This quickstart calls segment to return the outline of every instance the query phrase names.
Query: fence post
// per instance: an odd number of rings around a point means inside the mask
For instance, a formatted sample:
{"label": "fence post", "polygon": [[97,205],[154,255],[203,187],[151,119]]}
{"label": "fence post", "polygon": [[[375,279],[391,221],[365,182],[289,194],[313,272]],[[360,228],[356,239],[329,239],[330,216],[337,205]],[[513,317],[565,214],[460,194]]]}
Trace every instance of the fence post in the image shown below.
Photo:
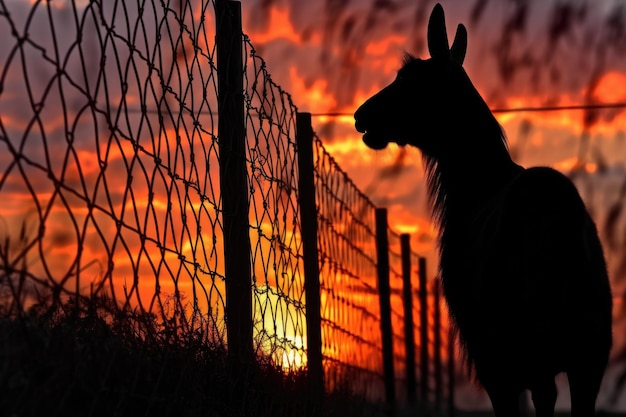
{"label": "fence post", "polygon": [[436,279],[434,283],[434,315],[433,319],[434,323],[434,356],[435,396],[435,409],[439,415],[441,410],[443,385],[442,376],[441,339],[441,322],[440,299],[441,292],[440,289],[440,280]]}
{"label": "fence post", "polygon": [[415,405],[416,401],[416,385],[415,354],[414,322],[413,319],[413,298],[412,283],[410,234],[401,234],[401,241],[402,270],[403,282],[404,325],[405,329],[406,367],[406,380],[407,400],[410,405]]}
{"label": "fence post", "polygon": [[240,2],[225,0],[217,0],[215,4],[216,16],[216,37],[218,84],[218,137],[220,164],[220,186],[222,202],[222,210],[225,268],[226,306],[225,304],[228,351],[232,358],[246,362],[252,358],[252,293],[250,256],[251,250],[249,231],[249,190],[247,176],[245,124],[243,84],[243,73],[241,7]]}
{"label": "fence post", "polygon": [[428,294],[426,274],[426,259],[422,257],[419,260],[419,288],[420,310],[420,390],[421,396],[420,400],[425,403],[428,403],[429,380],[429,371],[428,367],[429,363],[428,346],[429,341],[428,338]]}
{"label": "fence post", "polygon": [[455,344],[455,332],[454,328],[451,324],[449,328],[448,341],[449,339],[448,346],[448,417],[454,417],[455,413],[455,357],[456,353]]}
{"label": "fence post", "polygon": [[298,186],[298,197],[303,250],[303,262],[305,283],[306,305],[307,361],[308,381],[309,385],[307,411],[308,416],[316,416],[320,414],[324,391],[324,379],[322,359],[321,318],[319,264],[317,243],[318,233],[314,178],[313,141],[313,132],[310,113],[297,113],[296,137],[299,175]]}
{"label": "fence post", "polygon": [[384,378],[386,402],[389,405],[391,414],[395,414],[395,384],[393,354],[393,341],[391,317],[390,285],[389,280],[389,256],[388,233],[387,210],[379,207],[375,212],[376,218],[377,268],[381,322],[383,356]]}

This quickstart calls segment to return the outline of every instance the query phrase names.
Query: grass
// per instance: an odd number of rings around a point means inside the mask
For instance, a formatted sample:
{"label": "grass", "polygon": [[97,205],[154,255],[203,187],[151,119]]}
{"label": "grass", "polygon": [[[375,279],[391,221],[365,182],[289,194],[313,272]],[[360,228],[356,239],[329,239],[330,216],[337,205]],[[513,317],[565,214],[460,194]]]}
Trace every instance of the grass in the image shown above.
{"label": "grass", "polygon": [[[262,356],[245,367],[240,363],[234,366],[222,344],[211,340],[201,329],[173,329],[156,323],[153,315],[129,311],[112,313],[111,301],[101,298],[82,301],[79,308],[72,302],[54,302],[49,298],[18,314],[3,313],[0,318],[0,409],[5,416],[213,416],[217,417],[242,416],[305,416],[307,404],[307,384],[305,371],[286,371]],[[325,399],[325,416],[353,416],[376,415],[378,411],[347,392],[335,392]]]}

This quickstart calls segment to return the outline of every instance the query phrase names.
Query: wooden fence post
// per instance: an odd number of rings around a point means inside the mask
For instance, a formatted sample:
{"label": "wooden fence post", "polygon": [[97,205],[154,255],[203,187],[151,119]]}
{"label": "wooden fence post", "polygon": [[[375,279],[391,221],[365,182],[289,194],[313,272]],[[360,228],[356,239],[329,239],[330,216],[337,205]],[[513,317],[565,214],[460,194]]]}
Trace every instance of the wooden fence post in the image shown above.
{"label": "wooden fence post", "polygon": [[318,233],[317,212],[315,197],[313,148],[313,132],[310,113],[297,113],[297,131],[296,136],[299,178],[298,183],[298,197],[303,250],[304,283],[306,298],[307,363],[308,379],[309,386],[307,412],[308,416],[316,416],[320,415],[324,393],[324,379],[322,357],[320,288],[318,251],[317,244]]}
{"label": "wooden fence post", "polygon": [[455,342],[456,337],[454,328],[452,325],[449,327],[448,342],[448,410],[448,417],[455,417],[455,356],[456,355]]}
{"label": "wooden fence post", "polygon": [[243,78],[241,7],[240,2],[225,0],[215,0],[216,20],[216,38],[218,85],[218,137],[220,164],[220,189],[221,193],[224,248],[226,300],[225,306],[228,350],[229,356],[239,361],[247,362],[252,359],[252,338],[253,334],[252,311],[251,249],[249,231],[249,189],[247,175]]}
{"label": "wooden fence post", "polygon": [[428,333],[428,294],[426,274],[426,259],[423,257],[419,259],[419,288],[420,310],[420,394],[421,392],[420,399],[423,403],[428,403],[429,380],[429,372],[428,368],[429,364],[428,346],[429,342]]}
{"label": "wooden fence post", "polygon": [[378,208],[375,213],[376,217],[376,230],[377,264],[378,282],[381,324],[384,376],[386,402],[390,408],[390,414],[395,415],[395,384],[393,354],[393,341],[391,317],[390,285],[389,280],[389,255],[388,234],[387,209]]}
{"label": "wooden fence post", "polygon": [[434,361],[435,393],[435,409],[438,415],[441,412],[443,387],[443,382],[442,375],[443,377],[441,350],[442,345],[441,342],[441,320],[440,301],[441,295],[440,284],[440,280],[436,279],[434,283],[434,315],[433,319],[434,323]]}
{"label": "wooden fence post", "polygon": [[407,400],[410,405],[415,405],[416,401],[416,372],[415,365],[416,361],[415,354],[415,343],[413,313],[413,295],[411,279],[412,278],[411,263],[411,257],[410,234],[401,234],[401,241],[402,270],[403,282],[403,294],[404,316],[405,338],[406,360],[406,380]]}

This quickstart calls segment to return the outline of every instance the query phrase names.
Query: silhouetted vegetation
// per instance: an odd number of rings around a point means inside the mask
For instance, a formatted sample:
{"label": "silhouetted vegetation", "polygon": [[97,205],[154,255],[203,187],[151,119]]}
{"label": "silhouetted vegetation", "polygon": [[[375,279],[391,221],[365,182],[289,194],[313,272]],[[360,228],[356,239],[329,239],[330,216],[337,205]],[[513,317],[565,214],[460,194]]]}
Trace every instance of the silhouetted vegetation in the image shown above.
{"label": "silhouetted vegetation", "polygon": [[[254,364],[247,366],[239,365],[235,374],[223,345],[208,341],[207,334],[200,328],[185,330],[157,322],[152,314],[133,311],[119,311],[107,297],[62,301],[48,293],[26,311],[3,315],[0,319],[0,407],[3,415],[36,416],[75,415],[118,416],[304,416],[307,404],[306,370],[288,371],[276,365],[267,357],[259,356]],[[377,410],[339,387],[328,399],[327,416],[371,415]]]}

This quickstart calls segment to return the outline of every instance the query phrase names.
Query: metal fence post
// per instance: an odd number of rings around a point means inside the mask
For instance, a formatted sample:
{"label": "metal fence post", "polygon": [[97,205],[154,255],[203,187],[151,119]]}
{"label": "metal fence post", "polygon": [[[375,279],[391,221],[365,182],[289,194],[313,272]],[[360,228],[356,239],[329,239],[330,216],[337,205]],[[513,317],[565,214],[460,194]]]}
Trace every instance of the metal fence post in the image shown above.
{"label": "metal fence post", "polygon": [[429,384],[428,385],[429,373],[428,367],[429,363],[428,346],[429,341],[428,334],[428,294],[426,274],[426,258],[419,258],[419,288],[420,310],[420,395],[420,400],[425,403],[428,402],[428,398]]}
{"label": "metal fence post", "polygon": [[235,1],[217,0],[215,4],[216,16],[216,36],[218,87],[218,108],[219,112],[218,137],[220,164],[220,189],[221,193],[225,267],[227,341],[229,356],[245,362],[252,358],[252,337],[253,333],[252,312],[251,249],[249,231],[249,190],[247,176],[243,75],[241,4]]}
{"label": "metal fence post", "polygon": [[413,295],[411,279],[412,278],[411,263],[411,257],[410,234],[401,234],[401,241],[402,270],[403,282],[403,291],[404,317],[405,337],[406,359],[406,380],[407,400],[410,405],[415,405],[416,401],[416,373],[415,366],[416,362],[415,353],[414,323],[413,318]]}
{"label": "metal fence post", "polygon": [[297,131],[296,135],[299,179],[298,184],[298,200],[300,208],[300,217],[303,251],[303,262],[305,283],[306,305],[307,363],[309,389],[307,413],[310,417],[320,415],[324,391],[324,379],[322,359],[321,316],[319,265],[317,243],[318,233],[315,194],[313,148],[313,132],[310,113],[297,113]]}
{"label": "metal fence post", "polygon": [[390,408],[392,415],[395,413],[395,384],[393,354],[393,341],[391,317],[390,285],[389,280],[389,255],[388,234],[387,209],[378,208],[375,213],[376,217],[376,235],[377,257],[377,266],[381,325],[383,356],[384,378],[386,401]]}

